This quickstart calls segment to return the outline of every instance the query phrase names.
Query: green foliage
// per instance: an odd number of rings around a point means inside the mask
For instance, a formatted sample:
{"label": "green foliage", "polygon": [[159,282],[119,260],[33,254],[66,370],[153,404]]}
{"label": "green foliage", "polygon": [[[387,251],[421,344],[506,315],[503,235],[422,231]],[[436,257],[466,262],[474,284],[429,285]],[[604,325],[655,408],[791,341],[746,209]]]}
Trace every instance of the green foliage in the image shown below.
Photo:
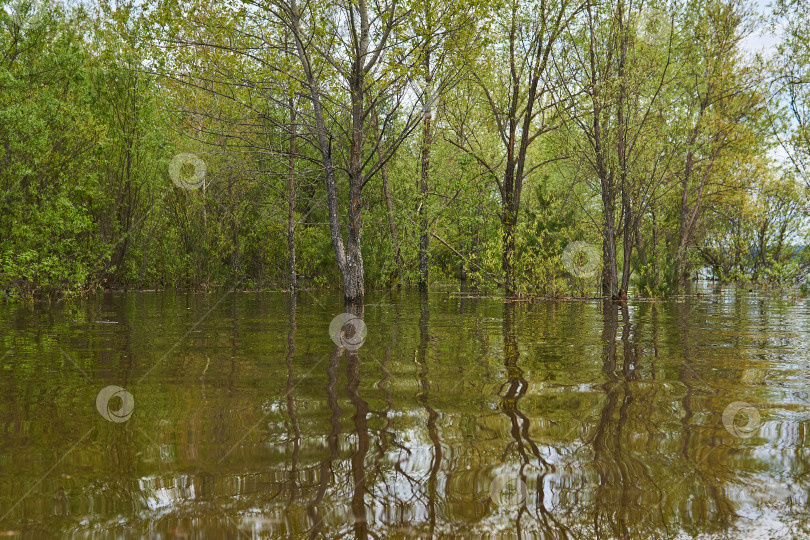
{"label": "green foliage", "polygon": [[[330,287],[341,283],[329,230],[321,157],[317,148],[311,102],[301,96],[303,80],[288,32],[269,9],[173,1],[137,5],[100,3],[100,17],[56,7],[37,25],[23,29],[0,9],[0,285],[5,297],[80,293],[102,287],[142,288],[289,287],[289,236],[292,232],[299,287]],[[806,282],[810,261],[805,163],[808,152],[806,27],[791,19],[773,71],[779,99],[768,103],[764,63],[745,56],[738,43],[753,19],[738,2],[689,2],[674,13],[662,8],[619,13],[613,3],[595,6],[593,27],[579,11],[561,41],[551,83],[559,86],[534,122],[548,127],[528,148],[512,263],[516,295],[585,296],[599,292],[601,271],[582,279],[563,269],[562,252],[573,241],[585,241],[602,250],[606,219],[605,200],[612,200],[617,239],[618,272],[624,270],[625,234],[632,249],[627,270],[638,295],[661,296],[676,292],[683,274],[784,285]],[[470,1],[458,6],[413,5],[396,38],[427,39],[413,54],[431,53],[434,62],[407,69],[401,40],[397,42],[374,84],[392,84],[375,106],[381,118],[380,143],[384,147],[409,118],[394,102],[418,102],[429,78],[434,89],[428,189],[419,188],[423,136],[420,123],[385,165],[390,193],[384,192],[380,170],[364,185],[362,254],[369,288],[417,283],[420,235],[428,234],[431,283],[444,284],[461,280],[492,290],[504,281],[503,168],[505,143],[492,104],[507,103],[512,72],[502,46],[511,30],[507,9],[515,6],[521,33],[541,23],[535,3],[491,4]],[[204,189],[182,190],[169,177],[169,162],[179,153],[195,153],[207,166]],[[338,68],[318,59],[329,123],[346,126]],[[332,43],[335,5],[315,2],[307,16],[319,43]],[[587,65],[590,30],[595,32],[599,80],[595,91],[607,105],[598,111],[587,92]],[[607,194],[600,182],[590,125],[602,115],[605,168],[614,182]],[[340,204],[349,203],[345,175],[348,146],[343,139],[332,144]],[[775,145],[773,125],[791,153],[792,164],[785,171],[767,157]],[[625,37],[628,62],[619,70],[613,62]],[[375,156],[375,135],[365,133],[363,156]],[[775,18],[786,18],[791,2],[778,2]],[[618,148],[622,140],[628,148],[623,172]],[[617,129],[620,95],[624,130]],[[257,28],[269,40],[256,45]],[[338,216],[344,234],[348,218]],[[437,29],[442,39],[429,41]]]}

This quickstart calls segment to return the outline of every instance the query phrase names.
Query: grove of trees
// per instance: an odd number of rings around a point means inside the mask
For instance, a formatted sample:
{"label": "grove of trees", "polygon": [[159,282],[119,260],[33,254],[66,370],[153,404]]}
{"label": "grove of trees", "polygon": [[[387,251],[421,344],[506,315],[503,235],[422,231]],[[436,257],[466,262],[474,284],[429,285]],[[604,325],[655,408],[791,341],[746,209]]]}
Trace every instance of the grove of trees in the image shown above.
{"label": "grove of trees", "polygon": [[[794,285],[807,279],[810,170],[810,8],[803,0],[779,0],[765,17],[743,0],[614,1],[594,0],[463,0],[456,2],[393,0],[147,0],[77,4],[18,0],[0,8],[0,289],[5,299],[72,294],[106,288],[293,288],[340,287],[348,301],[362,298],[370,288],[443,284],[463,280],[478,288],[501,288],[508,296],[663,295],[675,292],[700,270],[718,279]],[[564,249],[573,242],[587,242],[596,249],[574,255],[578,265],[598,252],[595,272],[572,272],[563,262]],[[778,34],[778,46],[765,54],[751,52],[752,35]]]}

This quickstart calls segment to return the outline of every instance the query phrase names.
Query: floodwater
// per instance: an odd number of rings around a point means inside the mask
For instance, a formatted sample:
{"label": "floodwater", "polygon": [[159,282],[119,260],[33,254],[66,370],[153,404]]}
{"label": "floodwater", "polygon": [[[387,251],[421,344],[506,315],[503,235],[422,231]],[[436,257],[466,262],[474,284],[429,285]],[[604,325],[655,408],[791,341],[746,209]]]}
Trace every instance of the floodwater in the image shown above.
{"label": "floodwater", "polygon": [[0,536],[31,538],[693,538],[793,538],[810,536],[810,440],[810,300],[704,285],[705,296],[654,302],[631,301],[624,307],[577,301],[508,302],[454,290],[373,292],[361,312],[365,328],[354,318],[330,337],[330,322],[345,309],[338,294],[230,293],[111,293],[68,303],[0,308]]}

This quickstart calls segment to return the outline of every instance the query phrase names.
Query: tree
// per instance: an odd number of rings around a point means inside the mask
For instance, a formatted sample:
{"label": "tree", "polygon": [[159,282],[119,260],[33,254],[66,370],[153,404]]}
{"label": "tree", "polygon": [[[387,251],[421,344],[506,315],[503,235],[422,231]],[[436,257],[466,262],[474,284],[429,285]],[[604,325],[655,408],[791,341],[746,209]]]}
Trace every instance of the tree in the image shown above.
{"label": "tree", "polygon": [[[295,0],[277,2],[270,9],[291,33],[303,76],[303,83],[312,106],[312,119],[316,136],[316,145],[321,155],[326,192],[332,245],[343,281],[344,295],[348,302],[361,301],[365,292],[363,258],[361,250],[362,232],[362,191],[367,182],[379,171],[419,122],[413,108],[402,119],[395,116],[405,110],[403,99],[406,94],[406,78],[403,72],[413,61],[418,44],[398,39],[397,29],[404,21],[407,11],[394,0],[370,5],[364,0],[356,4],[339,2],[321,6],[309,3],[301,5]],[[348,230],[345,244],[340,228],[340,216],[336,170],[346,174],[348,182],[348,199],[346,203]],[[371,112],[383,104],[387,105],[388,109],[380,126],[380,137],[366,145],[371,119]],[[327,93],[326,88],[334,83],[335,93]],[[337,150],[340,156],[333,156],[333,150]],[[392,132],[387,139],[381,135]]]}
{"label": "tree", "polygon": [[759,126],[764,120],[765,94],[761,86],[762,74],[754,64],[746,64],[742,57],[741,43],[751,29],[749,21],[752,15],[735,1],[713,0],[706,3],[700,2],[692,5],[683,27],[686,42],[690,44],[681,60],[682,68],[679,84],[684,143],[683,167],[679,173],[679,190],[680,200],[673,281],[681,283],[688,277],[687,251],[706,204],[714,192],[724,190],[724,176],[718,169],[723,168],[722,161],[750,152],[754,149],[763,150],[762,135],[766,132]]}
{"label": "tree", "polygon": [[461,149],[471,153],[485,167],[496,184],[501,198],[502,258],[506,295],[513,295],[515,290],[515,236],[524,182],[531,173],[558,157],[532,162],[529,158],[529,150],[533,143],[556,127],[553,113],[557,105],[558,94],[554,85],[562,82],[551,77],[551,64],[552,54],[568,25],[582,7],[571,0],[511,1],[506,4],[507,15],[497,18],[497,38],[495,47],[485,58],[481,66],[471,73],[483,94],[487,111],[502,146],[502,151],[493,156],[485,145],[475,134],[459,132]]}

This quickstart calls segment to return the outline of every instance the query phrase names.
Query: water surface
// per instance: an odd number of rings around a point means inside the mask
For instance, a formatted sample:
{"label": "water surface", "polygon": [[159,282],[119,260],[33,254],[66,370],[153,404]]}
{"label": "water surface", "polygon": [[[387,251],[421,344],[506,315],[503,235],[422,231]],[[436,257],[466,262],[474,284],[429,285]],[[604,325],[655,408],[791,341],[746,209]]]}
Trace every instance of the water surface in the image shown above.
{"label": "water surface", "polygon": [[[345,310],[340,296],[331,294],[183,293],[103,294],[80,302],[0,308],[0,535],[30,538],[439,538],[443,537],[554,538],[800,537],[810,534],[808,488],[810,397],[810,303],[806,299],[778,298],[741,290],[707,288],[705,297],[630,303],[625,309],[596,302],[512,302],[453,290],[372,293],[362,312],[368,335],[357,351],[336,346],[329,334],[330,321]],[[120,394],[98,410],[98,392],[111,385],[125,389],[133,398],[130,416]]]}

